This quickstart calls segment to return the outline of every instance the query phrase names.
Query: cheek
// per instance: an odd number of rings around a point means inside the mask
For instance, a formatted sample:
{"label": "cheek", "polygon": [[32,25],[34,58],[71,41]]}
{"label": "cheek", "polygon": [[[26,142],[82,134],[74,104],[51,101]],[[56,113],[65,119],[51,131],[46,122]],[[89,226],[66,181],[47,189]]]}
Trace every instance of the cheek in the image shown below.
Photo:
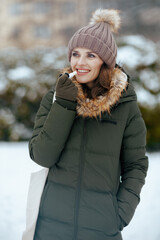
{"label": "cheek", "polygon": [[101,64],[102,63],[98,64],[97,65],[95,68],[95,72],[96,78],[99,74],[100,70],[103,63]]}
{"label": "cheek", "polygon": [[73,71],[74,66],[76,65],[76,61],[71,57],[70,65]]}

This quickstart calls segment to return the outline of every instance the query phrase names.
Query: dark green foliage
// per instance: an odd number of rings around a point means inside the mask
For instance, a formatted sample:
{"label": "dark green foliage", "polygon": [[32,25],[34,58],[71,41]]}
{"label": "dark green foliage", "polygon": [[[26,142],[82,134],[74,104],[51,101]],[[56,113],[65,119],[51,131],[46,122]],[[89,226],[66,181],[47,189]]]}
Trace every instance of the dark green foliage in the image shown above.
{"label": "dark green foliage", "polygon": [[147,146],[148,150],[159,150],[160,148],[160,106],[158,106],[153,109],[146,108],[142,106],[140,106],[141,111],[147,128]]}

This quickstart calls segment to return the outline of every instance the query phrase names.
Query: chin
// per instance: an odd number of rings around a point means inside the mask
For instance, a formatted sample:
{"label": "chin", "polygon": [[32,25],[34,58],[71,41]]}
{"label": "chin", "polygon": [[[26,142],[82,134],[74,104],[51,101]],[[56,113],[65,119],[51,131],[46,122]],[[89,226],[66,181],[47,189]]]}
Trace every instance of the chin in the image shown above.
{"label": "chin", "polygon": [[76,75],[76,79],[79,83],[86,84],[90,82],[92,82],[88,80],[88,77],[87,79],[85,78],[80,77]]}

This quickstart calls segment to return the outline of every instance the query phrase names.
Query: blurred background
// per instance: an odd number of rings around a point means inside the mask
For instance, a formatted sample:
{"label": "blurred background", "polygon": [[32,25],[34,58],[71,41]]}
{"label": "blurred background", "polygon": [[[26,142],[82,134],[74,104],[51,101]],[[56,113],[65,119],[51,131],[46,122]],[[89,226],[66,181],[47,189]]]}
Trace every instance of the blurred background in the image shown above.
{"label": "blurred background", "polygon": [[[121,11],[122,24],[119,33],[115,36],[118,47],[118,52],[117,63],[121,65],[131,77],[138,97],[138,103],[147,127],[147,151],[150,155],[151,159],[160,159],[160,0],[136,0],[132,1],[124,0],[54,0],[1,0],[0,9],[0,162],[1,166],[0,171],[0,184],[2,184],[0,202],[3,211],[0,211],[0,239],[11,240],[18,240],[21,232],[24,228],[25,216],[25,204],[30,172],[38,167],[29,160],[27,145],[32,132],[35,116],[41,100],[43,96],[50,88],[54,88],[56,80],[62,68],[68,66],[67,55],[67,45],[69,40],[75,31],[81,27],[88,24],[92,12],[99,8],[115,8]],[[147,238],[149,235],[148,228],[142,230],[138,228],[138,223],[136,226],[139,230],[138,235],[135,235],[135,228],[129,230],[126,234],[126,240],[140,240],[144,239],[149,240],[155,240],[160,239],[160,230],[156,230],[158,235]],[[150,166],[154,171],[149,173],[156,176],[155,183],[157,185],[159,173],[157,176],[155,171],[160,165]],[[146,190],[146,195],[147,199],[151,199]],[[158,198],[156,194],[157,201],[160,197],[160,193]],[[23,168],[23,175],[21,171]],[[156,208],[156,215],[158,212]],[[139,213],[141,216],[141,209]],[[18,203],[19,211],[17,208]],[[144,214],[142,220],[144,220]]]}

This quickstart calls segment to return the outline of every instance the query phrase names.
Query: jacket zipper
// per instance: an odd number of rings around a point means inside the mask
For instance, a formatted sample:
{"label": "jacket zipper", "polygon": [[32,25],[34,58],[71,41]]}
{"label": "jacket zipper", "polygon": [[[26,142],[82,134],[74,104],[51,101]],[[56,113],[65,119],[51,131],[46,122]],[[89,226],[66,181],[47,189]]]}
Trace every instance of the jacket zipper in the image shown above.
{"label": "jacket zipper", "polygon": [[85,149],[86,134],[85,123],[85,118],[84,120],[83,125],[83,129],[81,141],[80,155],[79,162],[79,173],[78,178],[77,189],[75,205],[74,223],[74,231],[73,240],[76,240],[77,236],[78,226],[78,221],[79,207],[80,203],[81,189],[82,177],[84,165],[85,159],[84,161]]}

